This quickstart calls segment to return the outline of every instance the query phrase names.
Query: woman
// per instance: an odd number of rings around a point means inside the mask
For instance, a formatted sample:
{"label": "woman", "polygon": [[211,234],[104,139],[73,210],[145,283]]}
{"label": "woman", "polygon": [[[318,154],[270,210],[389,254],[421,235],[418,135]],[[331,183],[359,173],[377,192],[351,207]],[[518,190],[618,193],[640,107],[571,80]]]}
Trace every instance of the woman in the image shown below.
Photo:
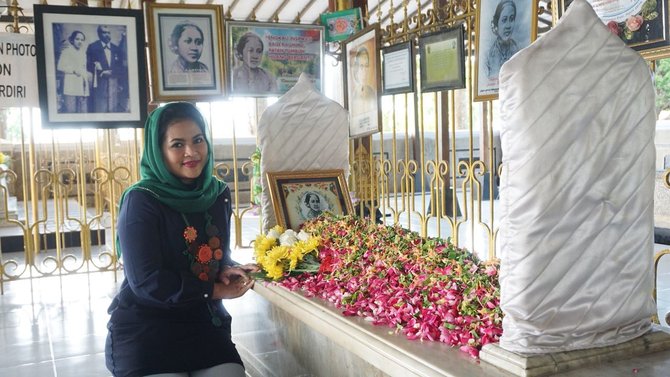
{"label": "woman", "polygon": [[182,73],[205,72],[209,71],[207,65],[199,61],[203,51],[204,34],[200,27],[193,23],[186,21],[176,25],[173,29],[170,38],[170,50],[177,55],[177,59],[173,63],[168,73]]}
{"label": "woman", "polygon": [[262,61],[264,45],[260,37],[256,34],[252,32],[247,32],[240,37],[235,49],[235,55],[237,59],[241,64],[233,70],[233,87],[236,92],[247,93],[257,93],[259,94],[277,92],[277,85],[275,77],[260,66]]}
{"label": "woman", "polygon": [[503,0],[497,6],[494,13],[491,24],[492,32],[496,35],[496,39],[488,52],[486,59],[486,65],[488,77],[498,77],[501,66],[515,54],[519,51],[519,47],[513,36],[517,12],[516,6],[513,0]]}
{"label": "woman", "polygon": [[83,48],[86,38],[83,32],[75,29],[68,38],[68,45],[62,50],[57,65],[57,70],[62,73],[63,77],[64,112],[71,113],[84,113],[88,112],[87,102],[89,94],[89,85],[90,75],[87,71],[86,49]]}
{"label": "woman", "polygon": [[321,215],[322,213],[321,207],[320,200],[319,196],[315,193],[309,191],[304,198],[304,202],[307,208],[307,212],[306,213],[305,218],[309,220],[317,217]]}
{"label": "woman", "polygon": [[254,285],[247,273],[258,271],[254,265],[235,266],[230,257],[229,241],[231,209],[230,190],[224,183],[212,176],[213,155],[202,116],[191,103],[177,102],[160,107],[151,114],[145,126],[144,150],[140,168],[141,180],[124,192],[120,202],[117,245],[123,256],[125,280],[108,310],[111,315],[106,346],[106,366],[114,375],[127,377],[159,374],[169,376],[244,376],[244,367],[231,338],[231,318],[220,300],[240,297]]}

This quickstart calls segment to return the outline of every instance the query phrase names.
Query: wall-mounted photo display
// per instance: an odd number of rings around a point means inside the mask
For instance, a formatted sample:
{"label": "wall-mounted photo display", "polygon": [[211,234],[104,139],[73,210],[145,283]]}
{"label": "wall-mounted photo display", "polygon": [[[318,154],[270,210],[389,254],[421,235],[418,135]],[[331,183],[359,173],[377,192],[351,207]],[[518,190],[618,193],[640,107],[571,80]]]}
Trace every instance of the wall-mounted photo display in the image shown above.
{"label": "wall-mounted photo display", "polygon": [[343,50],[344,54],[345,92],[345,102],[350,118],[350,138],[357,138],[381,131],[380,100],[381,72],[379,55],[380,37],[379,24],[375,24],[366,28],[345,41]]}
{"label": "wall-mounted photo display", "polygon": [[464,34],[462,25],[458,27],[431,33],[420,36],[419,41],[419,49],[421,69],[420,73],[421,77],[421,89],[423,93],[428,92],[464,88],[465,82],[464,41]]}
{"label": "wall-mounted photo display", "polygon": [[360,8],[353,8],[340,11],[321,14],[320,19],[321,23],[325,28],[325,40],[328,42],[334,42],[346,40],[348,38],[353,34],[362,29],[362,17]]}
{"label": "wall-mounted photo display", "polygon": [[412,40],[405,42],[382,48],[382,93],[385,95],[406,93],[414,91],[414,76],[415,72],[414,67],[415,55]]}
{"label": "wall-mounted photo display", "polygon": [[205,99],[224,95],[225,61],[223,51],[224,42],[222,6],[218,5],[166,4],[146,2],[149,53],[151,66],[152,101],[193,100]]}
{"label": "wall-mounted photo display", "polygon": [[296,84],[301,73],[309,74],[318,90],[322,90],[324,30],[322,26],[310,25],[246,22],[226,21],[226,32],[230,95],[256,97],[279,96],[285,93]]}
{"label": "wall-mounted photo display", "polygon": [[[643,56],[655,59],[670,56],[670,24],[668,20],[668,0],[585,0],[591,5],[595,12],[612,33],[618,36],[630,47],[640,52]],[[573,0],[554,0],[561,17]]]}
{"label": "wall-mounted photo display", "polygon": [[345,215],[353,213],[352,206],[343,169],[335,169],[332,170],[298,171],[276,172],[268,172],[266,176],[270,189],[270,194],[278,225],[297,231],[302,223],[328,212],[337,215]]}
{"label": "wall-mounted photo display", "polygon": [[39,94],[42,122],[45,127],[90,127],[105,128],[128,127],[143,127],[147,112],[143,16],[140,10],[82,7],[34,5]]}
{"label": "wall-mounted photo display", "polygon": [[476,59],[474,83],[474,101],[497,100],[499,87],[499,68],[517,52],[531,44],[535,40],[537,33],[537,0],[507,0],[495,1],[477,0],[476,27]]}

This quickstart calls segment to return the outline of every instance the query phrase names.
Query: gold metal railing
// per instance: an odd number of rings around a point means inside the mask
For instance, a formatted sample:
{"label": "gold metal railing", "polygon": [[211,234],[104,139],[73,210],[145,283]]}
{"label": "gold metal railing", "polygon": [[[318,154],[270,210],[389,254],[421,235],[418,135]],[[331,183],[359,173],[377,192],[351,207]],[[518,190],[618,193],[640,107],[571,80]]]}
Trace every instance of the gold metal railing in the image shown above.
{"label": "gold metal railing", "polygon": [[[390,20],[383,30],[383,45],[399,43],[440,28],[462,24],[465,30],[467,88],[433,93],[418,92],[384,97],[382,103],[384,132],[365,139],[351,141],[351,189],[363,202],[367,202],[371,214],[379,210],[385,223],[396,224],[419,232],[422,236],[451,237],[454,243],[473,251],[483,258],[495,258],[497,228],[495,207],[496,183],[499,176],[499,148],[496,142],[496,101],[474,102],[473,88],[476,0],[433,1],[384,1],[366,17],[371,22]],[[142,130],[133,130],[130,138],[120,136],[128,130],[97,130],[93,140],[83,140],[84,130],[63,138],[64,131],[38,131],[32,112],[23,110],[20,121],[21,129],[20,141],[12,146],[13,169],[0,171],[0,178],[7,177],[7,183],[0,191],[6,210],[16,196],[21,217],[14,218],[5,210],[2,230],[21,238],[23,250],[19,253],[7,252],[0,242],[0,290],[6,280],[99,270],[119,270],[115,247],[117,204],[123,189],[139,178],[138,164],[142,142]],[[240,153],[234,132],[231,145],[232,162],[216,163],[215,174],[230,183],[233,189],[233,246],[238,247],[248,246],[251,239],[244,239],[245,226],[261,230],[260,220],[250,216],[251,206],[240,194],[254,171],[248,155]],[[556,18],[552,2],[540,1],[538,31],[544,33]],[[52,143],[36,142],[36,132],[52,134]],[[72,237],[80,237],[80,247],[70,247]],[[209,113],[210,124],[228,121],[215,119]],[[28,30],[15,23],[13,32]],[[411,14],[408,10],[413,2],[417,13]],[[265,105],[264,100],[259,100],[260,111]],[[394,19],[399,10],[403,17]],[[215,150],[228,147],[214,145]],[[664,55],[656,51],[654,58]]]}

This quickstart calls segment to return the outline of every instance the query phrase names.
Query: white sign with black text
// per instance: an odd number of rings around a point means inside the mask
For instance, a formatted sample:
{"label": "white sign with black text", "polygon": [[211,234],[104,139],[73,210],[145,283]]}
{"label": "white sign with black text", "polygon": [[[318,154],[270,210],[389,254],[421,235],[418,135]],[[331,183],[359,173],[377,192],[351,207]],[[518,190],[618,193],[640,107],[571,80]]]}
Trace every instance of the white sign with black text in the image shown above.
{"label": "white sign with black text", "polygon": [[9,107],[38,107],[38,88],[36,76],[36,52],[35,39],[34,35],[6,33],[0,33],[0,108]]}

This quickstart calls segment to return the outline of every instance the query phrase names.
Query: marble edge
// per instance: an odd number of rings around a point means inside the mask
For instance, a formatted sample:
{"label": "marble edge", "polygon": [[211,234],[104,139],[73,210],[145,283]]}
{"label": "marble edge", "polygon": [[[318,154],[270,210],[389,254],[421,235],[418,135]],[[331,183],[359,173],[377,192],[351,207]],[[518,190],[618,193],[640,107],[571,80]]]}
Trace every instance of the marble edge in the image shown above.
{"label": "marble edge", "polygon": [[[398,367],[402,367],[418,376],[457,376],[435,365],[431,361],[396,346],[345,317],[335,313],[321,305],[295,292],[290,291],[282,287],[271,285],[258,281],[254,286],[254,291],[272,303],[327,337],[336,343],[369,362],[377,368],[393,376],[399,373]],[[378,356],[372,359],[369,352],[373,352]]]}

